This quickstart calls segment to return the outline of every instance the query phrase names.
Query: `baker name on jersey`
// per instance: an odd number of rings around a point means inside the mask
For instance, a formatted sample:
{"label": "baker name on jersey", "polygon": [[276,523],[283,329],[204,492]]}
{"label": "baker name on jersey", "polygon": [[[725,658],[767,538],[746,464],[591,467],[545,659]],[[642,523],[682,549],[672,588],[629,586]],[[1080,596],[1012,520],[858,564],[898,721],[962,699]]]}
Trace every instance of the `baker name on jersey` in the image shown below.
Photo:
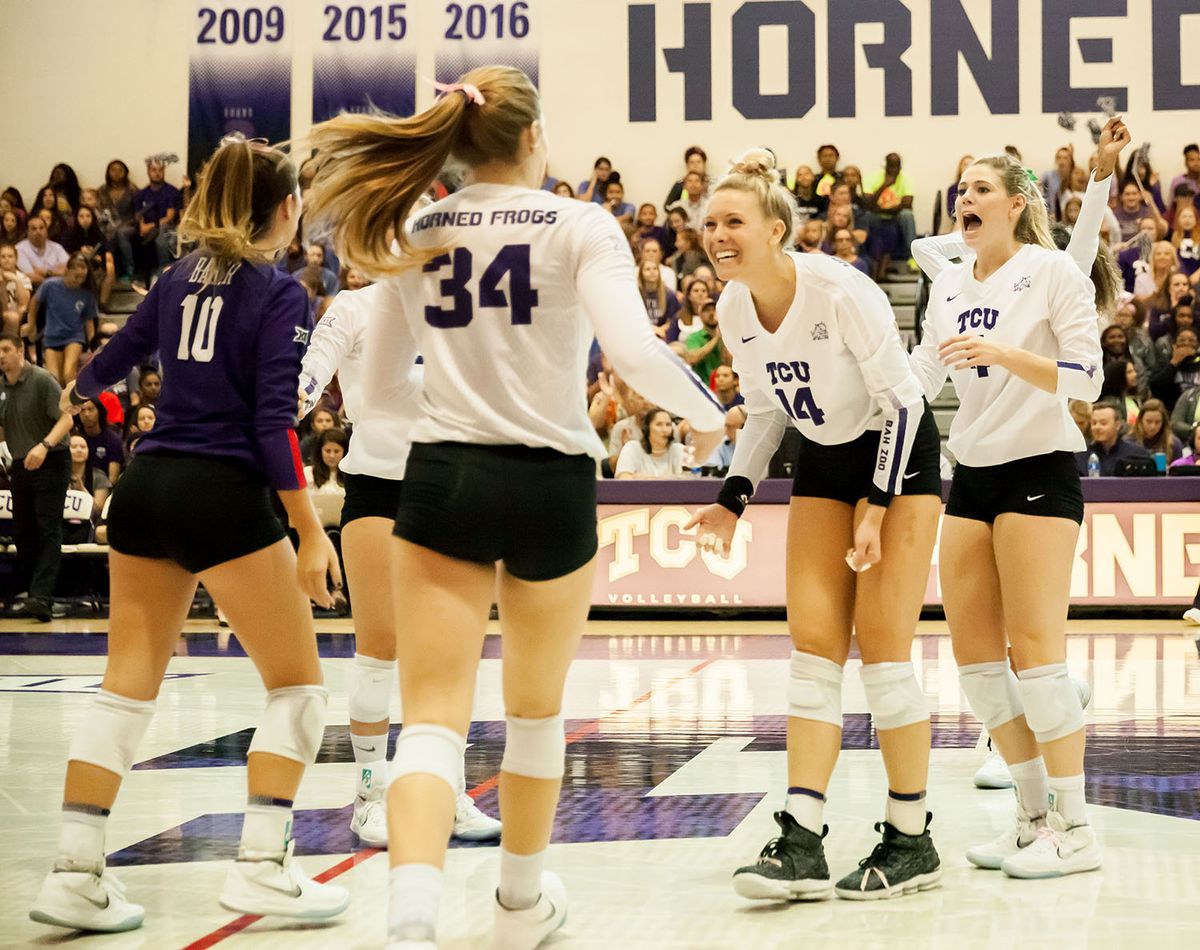
{"label": "baker name on jersey", "polygon": [[[472,227],[484,224],[485,213],[480,211],[437,211],[424,215],[417,219],[412,229],[413,233],[419,232],[432,227]],[[494,210],[486,214],[488,225],[535,224],[553,224],[557,218],[558,210],[550,210],[522,208]]]}
{"label": "baker name on jersey", "polygon": [[809,363],[800,361],[792,361],[788,362],[767,362],[764,367],[770,376],[772,385],[777,385],[781,383],[800,382],[805,383],[810,381]]}
{"label": "baker name on jersey", "polygon": [[990,330],[995,327],[1000,311],[990,308],[973,307],[964,311],[958,315],[959,333],[965,333],[968,328],[975,329],[985,329]]}

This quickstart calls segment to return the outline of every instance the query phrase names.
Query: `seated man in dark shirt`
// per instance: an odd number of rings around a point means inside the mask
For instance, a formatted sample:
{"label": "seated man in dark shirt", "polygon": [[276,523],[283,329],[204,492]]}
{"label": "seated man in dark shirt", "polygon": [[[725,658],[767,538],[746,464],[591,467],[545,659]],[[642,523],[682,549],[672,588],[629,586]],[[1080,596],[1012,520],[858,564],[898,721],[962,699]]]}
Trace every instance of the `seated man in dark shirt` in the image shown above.
{"label": "seated man in dark shirt", "polygon": [[1124,459],[1135,458],[1151,459],[1150,454],[1140,445],[1120,439],[1122,410],[1111,402],[1102,402],[1093,407],[1091,424],[1092,440],[1085,451],[1075,453],[1077,468],[1081,476],[1088,475],[1088,461],[1090,454],[1095,453],[1099,459],[1101,476],[1112,476],[1116,474],[1119,463]]}

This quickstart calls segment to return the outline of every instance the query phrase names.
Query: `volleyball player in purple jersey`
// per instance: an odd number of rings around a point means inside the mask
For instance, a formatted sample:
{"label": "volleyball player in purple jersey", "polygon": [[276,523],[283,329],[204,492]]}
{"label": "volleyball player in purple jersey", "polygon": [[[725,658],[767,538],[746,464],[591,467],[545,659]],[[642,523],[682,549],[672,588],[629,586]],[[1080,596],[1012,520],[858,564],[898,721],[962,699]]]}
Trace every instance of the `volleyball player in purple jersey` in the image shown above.
{"label": "volleyball player in purple jersey", "polygon": [[[145,913],[105,868],[105,819],[153,715],[158,689],[200,580],[229,618],[268,689],[265,712],[249,748],[248,800],[238,857],[219,896],[223,907],[242,913],[322,919],[340,913],[349,903],[345,888],[312,882],[292,859],[292,803],[305,767],[314,760],[323,735],[326,700],[308,599],[330,606],[327,572],[340,584],[336,557],[307,496],[294,429],[297,379],[308,328],[305,290],[270,264],[295,233],[301,205],[293,164],[279,151],[236,139],[224,141],[211,158],[180,227],[180,236],[199,247],[166,272],[122,329],[64,392],[63,409],[77,407],[158,351],[165,378],[154,430],[140,440],[133,460],[113,495],[109,518],[111,601],[108,663],[97,701],[76,728],[69,755],[58,857],[29,914],[35,921],[82,930],[119,931],[140,927]],[[301,540],[297,556],[272,508],[271,491],[276,490]]]}

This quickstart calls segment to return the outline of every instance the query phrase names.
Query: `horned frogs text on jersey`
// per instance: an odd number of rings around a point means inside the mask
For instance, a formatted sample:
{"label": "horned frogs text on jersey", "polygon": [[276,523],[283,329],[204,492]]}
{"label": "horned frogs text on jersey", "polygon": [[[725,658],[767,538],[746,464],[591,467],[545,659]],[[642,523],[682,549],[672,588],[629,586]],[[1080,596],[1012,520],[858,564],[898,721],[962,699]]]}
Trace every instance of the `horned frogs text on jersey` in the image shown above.
{"label": "horned frogs text on jersey", "polygon": [[905,468],[924,408],[921,387],[912,372],[887,297],[875,283],[848,264],[826,256],[788,252],[796,270],[796,296],[776,333],[766,332],[759,320],[748,288],[732,280],[717,304],[723,342],[732,351],[748,412],[747,429],[738,440],[730,474],[759,481],[782,433],[784,420],[790,420],[806,438],[826,446],[850,442],[870,429],[881,433],[873,482],[886,495],[901,494]]}
{"label": "horned frogs text on jersey", "polygon": [[601,207],[520,186],[475,183],[412,215],[407,227],[416,248],[440,251],[427,262],[383,283],[378,302],[379,316],[368,330],[365,385],[384,385],[406,355],[394,351],[384,360],[374,351],[387,347],[386,328],[394,314],[407,320],[426,363],[421,419],[413,429],[412,441],[546,446],[567,454],[607,455],[588,416],[583,384],[593,334],[621,376],[647,399],[691,420],[699,431],[716,431],[724,425],[720,404],[687,366],[654,336],[644,312],[629,244],[612,215]]}
{"label": "horned frogs text on jersey", "polygon": [[1056,393],[1048,393],[996,366],[950,371],[960,404],[951,428],[948,446],[959,462],[972,466],[987,466],[1056,451],[1081,451],[1086,444],[1068,412],[1068,398],[1094,401],[1102,386],[1101,353],[1094,289],[1067,253],[1027,244],[984,281],[974,279],[973,262],[949,266],[934,280],[923,326],[923,339],[912,355],[913,367],[930,399],[942,389],[948,370],[936,354],[940,341],[962,334],[980,335],[1005,346],[1018,348],[1057,361],[1058,381]]}

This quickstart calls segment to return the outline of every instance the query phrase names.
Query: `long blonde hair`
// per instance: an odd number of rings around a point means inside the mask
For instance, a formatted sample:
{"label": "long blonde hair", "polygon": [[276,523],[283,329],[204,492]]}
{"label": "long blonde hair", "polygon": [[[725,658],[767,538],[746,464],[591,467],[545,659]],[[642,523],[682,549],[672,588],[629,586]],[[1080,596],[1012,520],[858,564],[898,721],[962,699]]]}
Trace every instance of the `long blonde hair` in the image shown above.
{"label": "long blonde hair", "polygon": [[[537,89],[522,71],[504,66],[484,66],[466,73],[458,82],[476,87],[484,102],[478,105],[466,92],[454,91],[437,100],[429,109],[407,119],[377,111],[366,114],[343,114],[313,127],[310,139],[316,153],[317,168],[305,218],[328,226],[341,256],[374,276],[398,273],[426,259],[414,253],[403,226],[417,202],[452,157],[472,167],[492,160],[515,161],[522,133],[542,116]],[[403,255],[397,258],[390,245],[396,239]]]}
{"label": "long blonde hair", "polygon": [[[1025,205],[1014,229],[1014,236],[1020,243],[1033,244],[1053,250],[1062,250],[1054,238],[1044,197],[1037,177],[1008,153],[985,155],[971,164],[986,166],[996,171],[1008,196],[1022,195],[1025,199]],[[1111,316],[1115,312],[1118,295],[1123,289],[1123,282],[1110,249],[1105,241],[1100,241],[1089,275],[1095,290],[1095,304],[1099,314]]]}
{"label": "long blonde hair", "polygon": [[244,260],[265,261],[272,256],[269,252],[253,247],[253,242],[271,229],[278,205],[297,190],[297,173],[289,157],[277,149],[236,136],[228,138],[221,143],[198,174],[195,193],[183,213],[177,232],[180,244],[197,243],[202,251],[226,263]]}
{"label": "long blonde hair", "polygon": [[777,220],[784,223],[785,231],[781,245],[782,251],[793,247],[800,223],[795,199],[781,182],[774,154],[767,149],[755,148],[747,151],[732,163],[729,172],[714,186],[713,195],[722,190],[735,190],[751,194],[757,198],[761,212],[767,220]]}

